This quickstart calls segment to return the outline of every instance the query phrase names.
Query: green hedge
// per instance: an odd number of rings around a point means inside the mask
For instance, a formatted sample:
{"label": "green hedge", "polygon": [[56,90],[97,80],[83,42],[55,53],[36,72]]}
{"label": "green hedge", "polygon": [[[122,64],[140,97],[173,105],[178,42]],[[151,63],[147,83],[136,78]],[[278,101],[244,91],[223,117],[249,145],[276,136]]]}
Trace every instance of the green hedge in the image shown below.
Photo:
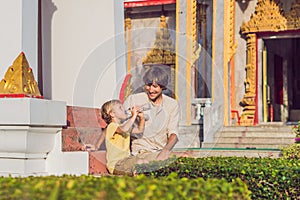
{"label": "green hedge", "polygon": [[282,157],[288,159],[300,159],[300,143],[297,143],[290,145],[286,147],[282,147],[281,149],[282,153]]}
{"label": "green hedge", "polygon": [[289,159],[255,158],[231,157],[208,157],[206,158],[184,158],[172,159],[162,162],[154,162],[149,164],[145,164],[137,166],[138,173],[144,173],[145,175],[157,177],[166,176],[171,173],[174,172],[178,173],[178,177],[195,178],[201,177],[205,179],[212,178],[226,179],[227,181],[231,181],[233,179],[239,178],[248,185],[249,190],[252,192],[251,199],[300,199],[300,161],[297,159]]}
{"label": "green hedge", "polygon": [[76,177],[74,176],[67,176],[57,177],[53,176],[45,177],[34,177],[22,178],[0,177],[0,200],[7,200],[31,200],[35,199],[40,200],[77,200],[106,199],[110,200],[131,199],[141,200],[152,199],[181,199],[223,199],[250,199],[250,193],[245,183],[238,179],[233,180],[229,182],[223,179],[209,179],[206,181],[201,178],[192,179],[184,178],[179,178],[176,173],[171,173],[170,176],[157,178],[140,175],[133,177],[103,176],[105,177],[83,176]]}

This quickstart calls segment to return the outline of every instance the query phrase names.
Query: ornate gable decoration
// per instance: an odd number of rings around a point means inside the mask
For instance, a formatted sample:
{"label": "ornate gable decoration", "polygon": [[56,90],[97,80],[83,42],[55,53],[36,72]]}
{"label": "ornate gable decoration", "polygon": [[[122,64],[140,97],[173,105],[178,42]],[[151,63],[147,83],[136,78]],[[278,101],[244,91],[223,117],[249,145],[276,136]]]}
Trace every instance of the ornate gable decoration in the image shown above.
{"label": "ornate gable decoration", "polygon": [[37,83],[34,78],[32,70],[29,66],[29,64],[26,58],[24,53],[23,52],[19,54],[19,55],[8,69],[0,83],[0,96],[7,97],[22,96],[20,95],[40,98],[41,96]]}
{"label": "ornate gable decoration", "polygon": [[300,0],[297,0],[293,3],[290,12],[284,13],[282,9],[278,0],[259,0],[256,6],[255,11],[248,22],[242,24],[241,30],[243,34],[260,32],[271,31],[277,32],[280,31],[295,30],[300,29]]}
{"label": "ornate gable decoration", "polygon": [[143,60],[143,64],[159,64],[174,65],[175,63],[175,49],[172,43],[172,39],[168,30],[168,26],[166,20],[166,16],[162,15],[160,20],[160,24],[159,29],[156,34],[156,38],[152,50],[148,52],[146,57]]}
{"label": "ornate gable decoration", "polygon": [[258,2],[256,6],[254,14],[252,14],[250,19],[247,23],[243,23],[241,27],[241,30],[243,34],[259,32],[270,31],[280,31],[287,30],[287,20],[283,15],[283,11],[280,7],[278,2],[274,0],[258,0]]}

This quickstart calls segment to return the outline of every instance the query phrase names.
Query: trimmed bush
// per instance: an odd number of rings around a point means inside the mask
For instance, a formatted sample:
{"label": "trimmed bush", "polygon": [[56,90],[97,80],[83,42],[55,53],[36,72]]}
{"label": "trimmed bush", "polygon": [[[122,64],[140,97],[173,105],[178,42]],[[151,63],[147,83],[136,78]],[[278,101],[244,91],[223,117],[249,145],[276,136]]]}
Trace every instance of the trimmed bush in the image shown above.
{"label": "trimmed bush", "polygon": [[297,159],[291,159],[253,158],[231,157],[209,157],[205,158],[181,158],[175,159],[175,158],[162,162],[154,162],[137,166],[137,171],[146,175],[156,177],[167,176],[173,172],[177,172],[179,177],[194,178],[204,178],[205,180],[212,178],[224,179],[230,182],[233,179],[239,178],[248,185],[249,190],[253,193],[251,195],[252,199],[299,199],[300,193],[300,161]]}
{"label": "trimmed bush", "polygon": [[176,173],[170,173],[170,176],[157,178],[140,175],[133,177],[123,176],[125,177],[111,176],[98,177],[90,176],[79,176],[81,177],[70,176],[54,177],[56,176],[42,177],[14,178],[8,177],[0,177],[0,200],[21,200],[25,199],[52,200],[77,200],[106,199],[110,200],[133,199],[139,200],[143,199],[165,199],[163,200],[184,199],[231,199],[250,199],[250,194],[246,184],[239,179],[236,179],[229,182],[223,179],[211,179],[205,180],[201,178],[192,179],[184,178],[179,178]]}
{"label": "trimmed bush", "polygon": [[282,147],[281,149],[282,153],[282,157],[288,159],[300,159],[300,143],[297,143],[290,145],[286,147]]}

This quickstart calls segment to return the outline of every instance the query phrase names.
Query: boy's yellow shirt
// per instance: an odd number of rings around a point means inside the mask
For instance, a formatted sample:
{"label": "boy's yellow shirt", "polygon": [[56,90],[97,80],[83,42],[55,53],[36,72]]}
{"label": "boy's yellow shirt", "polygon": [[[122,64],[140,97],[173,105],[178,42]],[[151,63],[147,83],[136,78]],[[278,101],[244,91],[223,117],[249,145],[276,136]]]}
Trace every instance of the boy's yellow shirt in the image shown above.
{"label": "boy's yellow shirt", "polygon": [[113,173],[113,171],[117,162],[121,160],[130,156],[130,135],[129,133],[125,133],[121,134],[122,133],[117,133],[116,131],[119,126],[119,124],[112,122],[107,126],[106,135],[106,148],[107,154],[106,152],[107,163],[107,167],[110,173]]}

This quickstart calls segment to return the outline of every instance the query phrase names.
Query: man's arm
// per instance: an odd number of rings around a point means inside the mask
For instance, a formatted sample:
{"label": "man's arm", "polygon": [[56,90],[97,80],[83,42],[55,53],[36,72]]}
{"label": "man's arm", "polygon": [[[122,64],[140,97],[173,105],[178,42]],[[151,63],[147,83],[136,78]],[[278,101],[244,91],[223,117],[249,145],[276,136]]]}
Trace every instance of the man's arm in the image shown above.
{"label": "man's arm", "polygon": [[178,132],[180,116],[179,108],[179,104],[176,102],[175,106],[171,109],[171,112],[169,112],[169,118],[170,118],[168,126],[169,131],[170,131],[168,135],[168,139],[166,144],[157,157],[157,160],[164,160],[168,158],[171,152],[171,151],[178,141],[178,135],[177,137]]}
{"label": "man's arm", "polygon": [[156,158],[156,160],[163,160],[167,159],[170,155],[172,149],[178,141],[178,138],[176,134],[171,134],[169,138],[168,139],[167,143],[160,153],[158,155]]}

